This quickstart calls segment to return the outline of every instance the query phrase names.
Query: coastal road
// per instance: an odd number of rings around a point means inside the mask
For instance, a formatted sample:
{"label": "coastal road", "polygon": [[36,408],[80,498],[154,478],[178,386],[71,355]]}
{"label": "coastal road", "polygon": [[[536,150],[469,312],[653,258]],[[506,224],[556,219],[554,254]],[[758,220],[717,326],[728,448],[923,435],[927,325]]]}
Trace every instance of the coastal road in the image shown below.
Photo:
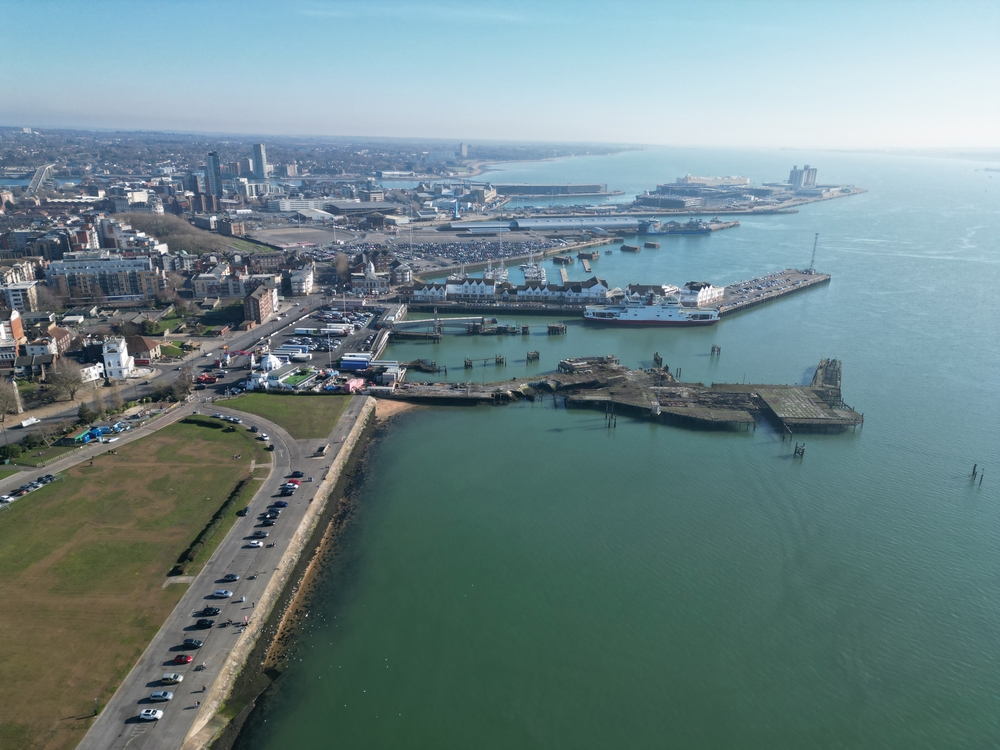
{"label": "coastal road", "polygon": [[[81,742],[77,750],[106,750],[117,747],[133,750],[178,750],[192,731],[197,731],[210,717],[223,697],[213,688],[226,658],[242,636],[239,627],[221,627],[230,618],[236,623],[256,616],[255,605],[279,565],[283,552],[298,527],[326,469],[333,462],[365,399],[355,398],[327,438],[297,441],[276,424],[252,415],[225,408],[222,403],[199,405],[199,412],[230,414],[242,417],[244,430],[253,425],[268,433],[277,449],[272,454],[273,470],[249,505],[249,513],[238,521],[200,573],[191,581],[188,589]],[[305,473],[300,489],[291,497],[281,498],[290,502],[274,527],[261,528],[259,515],[277,498],[280,485],[296,469]],[[197,612],[208,606],[221,608],[214,628],[196,631]],[[258,530],[267,531],[275,547],[250,548],[251,534]],[[164,718],[148,723],[137,718],[141,709],[153,707],[163,710]],[[147,701],[151,691],[168,690],[174,693],[173,701],[155,704]],[[185,679],[178,685],[163,685],[159,678],[166,672],[179,672]],[[184,650],[179,647],[185,638],[198,638],[206,642],[199,650]],[[189,653],[195,658],[190,665],[173,665],[175,655]],[[318,445],[330,443],[329,453],[320,460],[313,456]],[[233,598],[215,599],[211,594],[217,589],[233,591]],[[223,582],[222,577],[230,572],[241,576],[238,582]],[[205,670],[195,668],[205,662]]]}

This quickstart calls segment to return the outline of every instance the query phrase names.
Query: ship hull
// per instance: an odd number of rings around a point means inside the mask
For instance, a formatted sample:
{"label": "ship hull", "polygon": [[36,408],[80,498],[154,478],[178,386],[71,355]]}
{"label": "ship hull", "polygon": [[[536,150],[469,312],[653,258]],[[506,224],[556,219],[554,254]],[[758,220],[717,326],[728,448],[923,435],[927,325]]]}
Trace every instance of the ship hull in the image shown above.
{"label": "ship hull", "polygon": [[636,320],[608,318],[592,318],[584,317],[585,323],[601,324],[628,327],[693,327],[710,326],[719,322],[718,318],[707,320],[692,321],[690,320]]}

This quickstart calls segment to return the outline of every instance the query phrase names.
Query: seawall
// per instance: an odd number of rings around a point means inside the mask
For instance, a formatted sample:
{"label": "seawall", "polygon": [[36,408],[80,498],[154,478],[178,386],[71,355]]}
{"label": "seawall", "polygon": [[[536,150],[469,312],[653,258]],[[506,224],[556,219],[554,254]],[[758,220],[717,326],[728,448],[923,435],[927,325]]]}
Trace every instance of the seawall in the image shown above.
{"label": "seawall", "polygon": [[[213,692],[225,697],[204,720],[193,726],[181,750],[199,750],[210,746],[215,750],[226,750],[234,743],[257,698],[271,683],[276,674],[265,673],[265,660],[289,605],[293,601],[299,585],[324,537],[326,529],[332,524],[336,525],[346,511],[342,506],[341,499],[355,464],[374,429],[375,399],[368,397],[331,465],[317,487],[316,500],[311,504],[284,552],[264,593],[256,602],[255,615],[237,647],[232,650],[222,667]],[[225,715],[217,711],[225,706]]]}

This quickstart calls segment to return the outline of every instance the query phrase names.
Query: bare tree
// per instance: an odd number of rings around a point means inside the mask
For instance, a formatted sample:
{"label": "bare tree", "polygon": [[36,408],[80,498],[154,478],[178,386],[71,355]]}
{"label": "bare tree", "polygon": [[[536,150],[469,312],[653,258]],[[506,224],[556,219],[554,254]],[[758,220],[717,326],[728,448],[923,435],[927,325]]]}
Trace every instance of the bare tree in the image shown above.
{"label": "bare tree", "polygon": [[95,415],[94,419],[103,419],[106,412],[106,407],[103,399],[100,393],[95,393],[93,400],[90,407],[90,411]]}
{"label": "bare tree", "polygon": [[2,381],[0,384],[0,422],[3,422],[8,414],[15,414],[19,413],[20,402],[16,390],[16,384],[11,381]]}
{"label": "bare tree", "polygon": [[110,411],[120,411],[124,405],[124,400],[121,392],[117,384],[116,384],[111,387],[108,397],[108,405]]}
{"label": "bare tree", "polygon": [[335,260],[335,270],[342,284],[350,280],[350,261],[348,257],[345,253],[338,253]]}
{"label": "bare tree", "polygon": [[39,309],[49,311],[62,309],[66,307],[66,302],[65,298],[58,294],[54,288],[45,284],[38,284],[35,287]]}
{"label": "bare tree", "polygon": [[49,378],[50,385],[61,395],[66,395],[70,401],[75,400],[75,395],[79,391],[83,384],[80,368],[63,359],[56,367],[54,371]]}

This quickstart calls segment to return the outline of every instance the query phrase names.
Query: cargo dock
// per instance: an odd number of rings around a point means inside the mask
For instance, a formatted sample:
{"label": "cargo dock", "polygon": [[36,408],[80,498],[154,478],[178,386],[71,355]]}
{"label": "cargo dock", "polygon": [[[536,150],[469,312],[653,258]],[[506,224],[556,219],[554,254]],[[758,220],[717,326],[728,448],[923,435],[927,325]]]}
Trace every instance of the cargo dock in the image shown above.
{"label": "cargo dock", "polygon": [[784,436],[808,432],[837,433],[863,425],[864,416],[842,401],[840,382],[841,362],[833,359],[821,360],[811,385],[721,384],[684,383],[676,379],[668,366],[646,370],[634,370],[621,366],[613,355],[561,360],[557,372],[530,378],[519,378],[491,383],[407,383],[390,392],[378,392],[379,397],[430,405],[452,405],[505,404],[522,400],[534,401],[551,397],[553,404],[598,409],[609,415],[627,415],[659,422],[706,429],[753,430],[761,420],[770,423]]}
{"label": "cargo dock", "polygon": [[785,270],[735,283],[726,286],[722,300],[718,305],[720,318],[744,310],[750,309],[783,296],[829,282],[832,277],[828,274],[817,273],[811,270],[784,269]]}

